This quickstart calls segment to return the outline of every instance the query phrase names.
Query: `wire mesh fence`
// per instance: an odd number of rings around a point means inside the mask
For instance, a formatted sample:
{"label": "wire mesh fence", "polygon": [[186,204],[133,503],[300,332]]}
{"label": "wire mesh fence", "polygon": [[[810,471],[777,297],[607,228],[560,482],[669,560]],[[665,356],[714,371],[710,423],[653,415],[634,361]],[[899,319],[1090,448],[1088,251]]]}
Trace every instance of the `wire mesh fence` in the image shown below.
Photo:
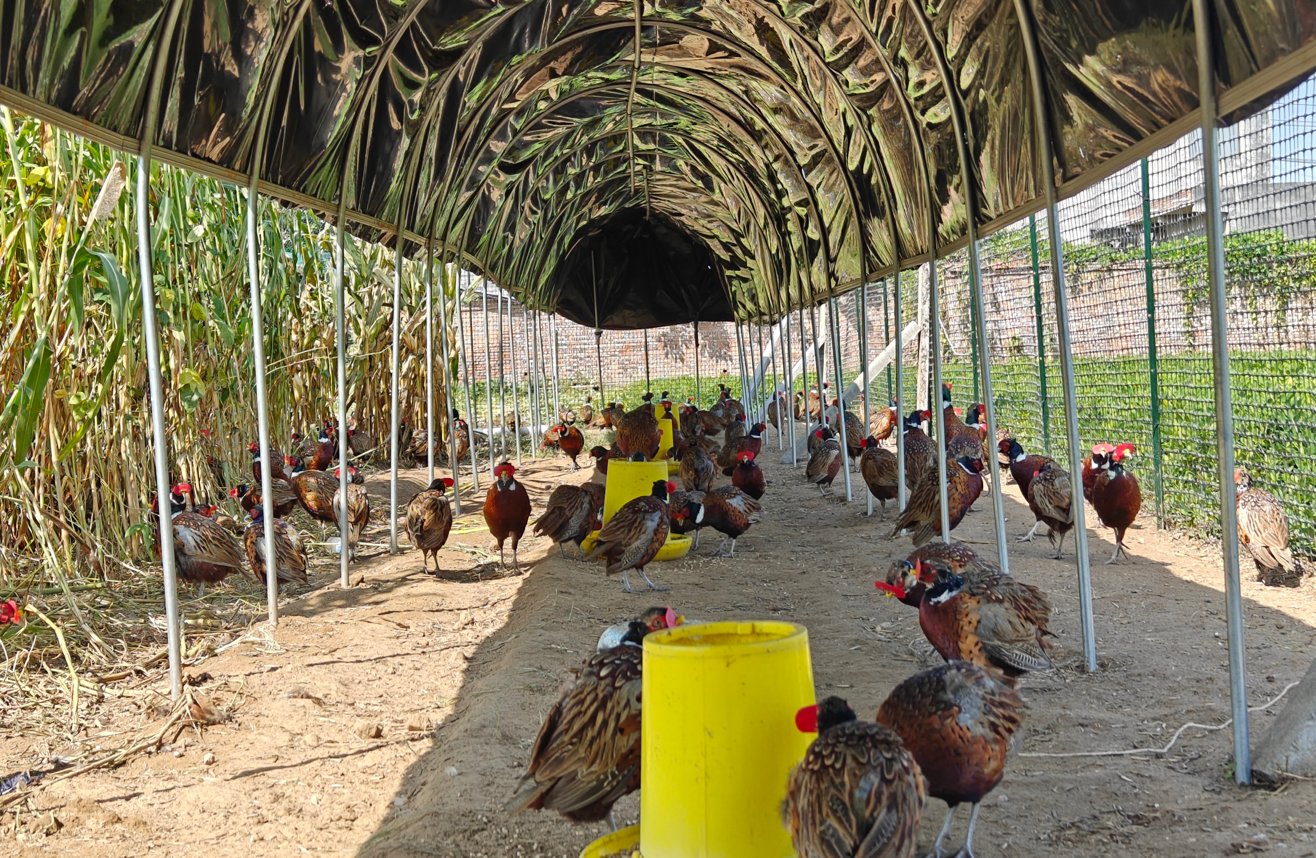
{"label": "wire mesh fence", "polygon": [[[1200,132],[1194,132],[1059,205],[1082,458],[1096,442],[1135,443],[1145,509],[1169,526],[1219,532],[1219,502]],[[1222,130],[1220,155],[1237,464],[1286,504],[1297,552],[1316,554],[1316,516],[1304,501],[1316,488],[1316,252],[1315,86],[1309,79],[1269,108]],[[1043,212],[980,241],[984,306],[997,421],[1029,450],[1068,460],[1049,229]],[[952,384],[957,407],[980,401],[982,391],[967,251],[938,260],[944,380]],[[890,342],[894,300],[888,280],[867,287],[871,354]],[[920,321],[920,281],[926,303],[926,270],[902,272],[902,319]],[[911,410],[919,391],[917,336],[906,347],[902,412]],[[847,374],[858,367],[845,351]]]}

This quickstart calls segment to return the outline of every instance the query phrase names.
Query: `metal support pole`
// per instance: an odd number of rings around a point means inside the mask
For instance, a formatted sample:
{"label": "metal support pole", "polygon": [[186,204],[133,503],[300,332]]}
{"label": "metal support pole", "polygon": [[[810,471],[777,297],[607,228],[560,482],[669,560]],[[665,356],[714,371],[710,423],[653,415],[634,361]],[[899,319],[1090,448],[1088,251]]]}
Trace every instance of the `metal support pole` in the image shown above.
{"label": "metal support pole", "polygon": [[[507,331],[506,344],[510,367],[512,403],[512,426],[517,466],[520,467],[522,463],[521,435],[520,435],[522,411],[520,404],[517,354],[514,325],[514,317],[511,305],[512,297],[509,291],[506,298],[507,310]],[[506,437],[506,418],[504,417],[503,433]],[[501,316],[500,319],[500,348],[502,344],[501,335]],[[506,395],[504,382],[504,403]]]}
{"label": "metal support pole", "polygon": [[1227,616],[1231,698],[1233,715],[1234,779],[1239,784],[1251,783],[1251,770],[1242,609],[1234,470],[1234,439],[1227,318],[1228,302],[1220,192],[1217,136],[1219,119],[1215,95],[1215,60],[1212,39],[1212,12],[1206,0],[1193,0],[1199,74],[1204,176],[1204,196],[1211,309],[1213,370],[1222,550]]}
{"label": "metal support pole", "polygon": [[[864,438],[869,436],[870,418],[869,391],[870,385],[868,351],[867,296],[868,285],[865,281],[856,297],[856,321],[859,337],[860,365],[862,369],[864,381],[862,392],[864,404],[863,411]],[[868,488],[865,480],[866,514],[871,517],[874,510],[872,493]]]}
{"label": "metal support pole", "polygon": [[278,587],[277,564],[274,540],[273,471],[275,466],[271,461],[273,450],[270,440],[270,433],[265,353],[263,337],[262,300],[259,275],[260,269],[259,246],[257,231],[257,213],[258,201],[256,168],[254,169],[247,189],[246,212],[246,238],[252,321],[252,337],[258,421],[258,443],[261,454],[261,488],[263,503],[263,518],[267,563],[266,588],[268,619],[272,625],[278,622]]}
{"label": "metal support pole", "polygon": [[929,424],[935,424],[940,510],[940,532],[943,542],[950,542],[946,448],[948,440],[945,436],[944,407],[942,395],[943,382],[941,345],[940,341],[939,296],[935,240],[936,228],[934,218],[932,239],[929,255],[929,344],[933,375],[933,392],[929,402],[936,403]]}
{"label": "metal support pole", "polygon": [[901,272],[897,264],[893,279],[894,328],[895,346],[895,397],[897,426],[895,432],[896,438],[897,477],[898,477],[897,493],[898,508],[903,511],[907,499],[904,428],[904,422],[899,400],[903,395],[903,352],[904,354],[901,284]]}
{"label": "metal support pole", "polygon": [[559,394],[559,377],[560,373],[558,353],[558,338],[556,320],[556,312],[550,318],[550,329],[552,341],[553,381],[552,387],[554,411],[560,414],[561,408]]}
{"label": "metal support pole", "polygon": [[339,482],[339,501],[336,512],[339,524],[340,586],[346,590],[350,585],[348,569],[349,559],[347,549],[348,529],[347,488],[349,484],[347,444],[347,380],[345,302],[345,244],[348,239],[346,233],[346,207],[347,189],[345,180],[341,187],[336,222],[335,271],[335,329],[337,360],[337,439]]}
{"label": "metal support pole", "polygon": [[838,405],[837,422],[837,432],[842,458],[842,469],[845,475],[846,503],[852,502],[853,498],[850,462],[845,424],[846,405],[843,399],[842,364],[841,351],[839,347],[840,339],[839,299],[833,297],[828,304],[829,323],[831,331],[832,349]]}
{"label": "metal support pole", "polygon": [[783,425],[783,409],[780,397],[781,377],[779,373],[778,366],[784,356],[781,352],[781,344],[784,339],[783,334],[782,321],[780,317],[769,329],[769,343],[772,347],[771,356],[772,384],[771,391],[771,401],[775,403],[777,412],[776,429],[779,451],[784,450]]}
{"label": "metal support pole", "polygon": [[752,407],[752,399],[747,372],[748,363],[745,351],[745,338],[742,324],[737,321],[734,325],[736,337],[740,380],[741,386],[739,399],[743,405]]}
{"label": "metal support pole", "polygon": [[[468,420],[468,453],[471,465],[473,490],[478,493],[480,487],[473,424],[469,422],[478,419],[475,411],[471,377],[472,373],[471,357],[473,346],[473,319],[468,318],[469,314],[463,310],[461,295],[462,289],[462,272],[459,254],[454,273],[454,311],[457,318],[457,324],[459,355],[464,385],[466,410]],[[472,328],[472,336],[467,336],[466,327],[468,321]]]}
{"label": "metal support pole", "polygon": [[[161,553],[171,697],[176,700],[181,693],[182,683],[181,665],[182,646],[173,533],[170,516],[172,487],[170,483],[168,460],[168,437],[166,431],[160,345],[152,269],[151,223],[149,210],[151,153],[167,59],[163,52],[156,59],[148,89],[142,137],[140,142],[134,205],[136,216],[140,286],[142,297],[143,336],[147,352],[157,504],[159,511],[159,540]],[[182,6],[182,2],[172,2],[161,35],[162,42],[169,43]]]}
{"label": "metal support pole", "polygon": [[398,476],[400,410],[399,395],[401,303],[401,283],[404,264],[404,253],[405,241],[403,237],[404,224],[399,220],[397,232],[397,241],[393,290],[392,337],[390,400],[390,439],[389,548],[390,555],[399,553],[397,537]]}
{"label": "metal support pole", "polygon": [[[496,301],[499,371],[499,432],[503,459],[509,459],[506,422],[507,412],[507,358],[505,343],[510,343],[511,327],[510,293],[507,297],[507,324],[508,330],[505,339],[504,330],[504,291],[500,286]],[[517,419],[514,415],[513,424],[515,429]],[[513,355],[513,373],[515,370],[515,363]],[[516,397],[513,392],[514,407]],[[519,464],[519,444],[518,446],[518,466]]]}
{"label": "metal support pole", "polygon": [[[1015,0],[1016,13],[1026,30],[1024,41],[1030,73],[1034,104],[1037,116],[1038,149],[1044,155],[1039,158],[1047,201],[1047,212],[1061,371],[1064,390],[1064,403],[1071,479],[1077,482],[1081,476],[1082,461],[1080,453],[1076,395],[1065,283],[1063,244],[1060,231],[1050,129],[1040,53],[1026,0]],[[1086,668],[1090,673],[1097,670],[1090,569],[1084,504],[1076,500],[1072,505],[1073,513],[1081,624]]]}
{"label": "metal support pole", "polygon": [[[802,416],[807,438],[807,434],[812,431],[811,416],[809,412],[809,393],[808,364],[807,355],[811,349],[806,341],[805,307],[801,306],[798,313],[799,319],[801,353],[802,387]],[[821,401],[821,389],[819,393]]]}
{"label": "metal support pole", "polygon": [[651,392],[650,355],[648,328],[642,330],[643,336],[644,359],[645,369],[645,392]]}
{"label": "metal support pole", "polygon": [[695,393],[697,407],[702,408],[703,404],[702,399],[700,383],[700,366],[699,351],[700,347],[699,332],[699,324],[697,320],[693,323],[694,334],[695,370]]}
{"label": "metal support pole", "polygon": [[[794,395],[793,362],[790,350],[790,316],[788,308],[782,315],[778,322],[782,341],[784,345],[783,360],[785,371],[785,388],[786,396],[784,401],[779,403],[779,425],[782,419],[786,419],[788,427],[790,445],[793,467],[798,467],[798,453],[796,433],[796,423],[793,412]],[[786,416],[781,414],[782,410],[787,412]]]}
{"label": "metal support pole", "polygon": [[[882,293],[884,324],[884,342],[889,343],[892,337],[891,328],[890,310],[888,298],[888,288],[887,281],[884,277],[882,281]],[[893,394],[892,383],[892,368],[889,364],[885,372],[887,385],[886,398],[888,402],[901,395],[897,392]]]}
{"label": "metal support pole", "polygon": [[763,340],[763,326],[759,323],[756,327],[756,335],[759,352],[759,358],[756,368],[756,375],[761,378],[757,385],[759,392],[759,414],[766,420],[766,410],[769,399],[768,392],[765,384],[767,371],[770,367],[773,371],[773,385],[770,396],[775,397],[776,375],[775,369],[776,357],[776,347],[770,332],[768,344],[774,346],[771,354],[766,361]]}
{"label": "metal support pole", "polygon": [[433,307],[433,241],[432,236],[426,243],[425,279],[425,314],[426,336],[425,349],[426,404],[427,484],[434,481],[434,449],[436,441],[434,415],[434,352],[433,348],[434,330]]}
{"label": "metal support pole", "polygon": [[148,126],[139,157],[135,204],[138,236],[138,252],[142,299],[143,336],[146,344],[149,380],[157,503],[159,510],[159,541],[161,550],[171,691],[171,696],[176,699],[181,692],[181,636],[173,532],[170,515],[171,487],[168,462],[168,437],[165,424],[160,345],[153,282],[149,203],[151,130]]}
{"label": "metal support pole", "polygon": [[1037,232],[1035,215],[1029,216],[1031,259],[1033,278],[1034,302],[1039,380],[1039,403],[1042,425],[1044,451],[1047,456],[1051,455],[1050,421],[1045,352],[1045,340]]}
{"label": "metal support pole", "polygon": [[[439,304],[440,314],[440,358],[443,369],[443,384],[445,408],[446,413],[444,421],[448,451],[448,459],[454,483],[453,490],[454,514],[459,516],[461,512],[460,464],[456,455],[455,426],[451,416],[454,393],[451,364],[448,352],[449,337],[448,332],[449,323],[446,315],[448,266],[445,261],[442,265],[441,291]],[[434,434],[433,403],[431,396],[428,419],[431,450],[430,455],[430,478],[433,479],[433,446],[437,440]],[[454,299],[454,307],[459,313],[459,308]]]}
{"label": "metal support pole", "polygon": [[594,331],[596,342],[596,368],[598,383],[598,388],[600,395],[600,400],[602,400],[604,395],[604,388],[601,357],[601,340],[603,332],[601,328],[596,327]]}
{"label": "metal support pole", "polygon": [[987,463],[992,481],[992,502],[997,545],[998,563],[1002,572],[1009,574],[1007,539],[1005,524],[1004,495],[999,460],[995,448],[997,429],[995,399],[990,363],[990,351],[986,325],[980,256],[975,227],[970,221],[970,287],[976,294],[971,302],[975,312],[974,324],[977,332],[978,354],[981,365],[981,376],[984,410],[987,423],[987,437],[989,452]]}
{"label": "metal support pole", "polygon": [[[493,471],[495,467],[494,430],[494,416],[491,365],[491,342],[488,312],[488,282],[481,277],[481,288],[483,308],[485,357],[484,355],[488,430],[489,464],[491,469],[490,480],[494,481]],[[474,449],[474,436],[470,445]]]}
{"label": "metal support pole", "polygon": [[1156,303],[1151,230],[1151,202],[1148,158],[1142,158],[1141,169],[1143,204],[1143,227],[1148,347],[1153,465],[1157,528],[1165,527],[1164,510],[1164,487],[1162,467],[1162,449],[1159,388],[1159,371],[1156,332]]}

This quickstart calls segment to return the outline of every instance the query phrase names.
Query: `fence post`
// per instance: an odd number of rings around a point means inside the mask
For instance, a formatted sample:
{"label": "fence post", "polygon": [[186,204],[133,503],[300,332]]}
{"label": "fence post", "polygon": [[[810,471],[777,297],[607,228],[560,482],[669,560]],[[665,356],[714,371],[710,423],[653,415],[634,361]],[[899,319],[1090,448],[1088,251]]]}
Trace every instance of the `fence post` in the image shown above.
{"label": "fence post", "polygon": [[1155,291],[1151,229],[1151,210],[1149,168],[1148,158],[1143,158],[1141,164],[1143,207],[1143,233],[1146,294],[1149,368],[1152,432],[1152,444],[1157,528],[1164,528],[1164,486],[1162,468],[1162,448],[1161,443],[1158,358],[1156,339]]}
{"label": "fence post", "polygon": [[1039,402],[1042,424],[1044,451],[1047,456],[1051,456],[1051,444],[1045,349],[1045,337],[1043,315],[1038,243],[1035,215],[1029,215],[1029,226],[1033,285],[1039,380]]}
{"label": "fence post", "polygon": [[[871,425],[869,395],[870,386],[868,350],[867,297],[868,284],[865,280],[856,299],[856,323],[859,329],[860,364],[864,379],[862,393],[864,398],[863,421],[865,440],[869,435],[869,429]],[[866,480],[863,480],[866,500],[866,515],[871,517],[873,513],[873,496],[867,485]]]}
{"label": "fence post", "polygon": [[1193,6],[1199,77],[1203,155],[1203,179],[1211,317],[1214,394],[1222,550],[1233,727],[1235,782],[1242,784],[1251,783],[1251,769],[1243,623],[1234,467],[1234,441],[1227,316],[1226,268],[1220,200],[1217,131],[1219,120],[1216,102],[1212,11],[1206,0],[1193,0]]}
{"label": "fence post", "polygon": [[[834,384],[836,388],[837,408],[837,434],[842,456],[842,467],[845,477],[846,503],[852,502],[853,498],[850,459],[848,449],[845,421],[846,408],[843,396],[843,369],[840,347],[840,315],[839,298],[833,297],[828,303],[828,319],[832,342],[832,353],[834,368]],[[822,406],[824,416],[827,408],[825,401]]]}

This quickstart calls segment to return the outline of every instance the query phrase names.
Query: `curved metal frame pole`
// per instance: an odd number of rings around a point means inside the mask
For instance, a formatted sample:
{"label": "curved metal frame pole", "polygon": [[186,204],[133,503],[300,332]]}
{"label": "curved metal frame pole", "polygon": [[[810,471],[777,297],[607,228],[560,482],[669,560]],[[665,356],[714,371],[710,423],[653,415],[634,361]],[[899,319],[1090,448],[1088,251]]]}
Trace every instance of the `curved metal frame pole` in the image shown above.
{"label": "curved metal frame pole", "polygon": [[[253,169],[247,189],[245,225],[251,305],[252,335],[258,426],[258,442],[261,453],[261,487],[264,510],[263,520],[266,551],[266,591],[268,619],[272,626],[278,622],[278,574],[277,551],[274,535],[272,456],[270,433],[265,351],[263,338],[262,299],[259,275],[260,271],[259,243],[257,231],[258,183],[257,167]],[[258,141],[256,148],[258,154],[261,147]]]}
{"label": "curved metal frame pole", "polygon": [[1215,96],[1215,61],[1211,35],[1211,10],[1204,0],[1193,0],[1199,75],[1203,153],[1205,214],[1207,231],[1208,274],[1211,301],[1213,375],[1222,538],[1222,560],[1226,598],[1235,769],[1234,778],[1238,784],[1251,783],[1251,769],[1242,613],[1234,459],[1234,441],[1227,320],[1226,267],[1220,202],[1217,127],[1219,120]]}
{"label": "curved metal frame pole", "polygon": [[[1059,351],[1064,392],[1064,405],[1071,479],[1076,483],[1081,479],[1082,467],[1078,426],[1076,392],[1065,283],[1063,243],[1060,232],[1051,135],[1048,122],[1040,53],[1025,0],[1015,0],[1016,14],[1020,22],[1030,74],[1037,127],[1039,150],[1046,155],[1040,159],[1047,204],[1047,225],[1050,244]],[[1076,500],[1073,504],[1081,625],[1086,669],[1091,673],[1097,670],[1091,579],[1084,504]]]}
{"label": "curved metal frame pole", "polygon": [[604,389],[601,356],[601,340],[603,333],[602,329],[595,327],[594,332],[596,343],[596,368],[599,393],[601,399],[604,395]]}
{"label": "curved metal frame pole", "polygon": [[[460,464],[456,456],[455,427],[451,418],[452,403],[454,398],[450,359],[448,352],[448,320],[446,315],[447,293],[447,275],[448,267],[446,261],[441,261],[440,298],[439,304],[440,318],[440,359],[443,370],[443,388],[444,392],[446,437],[448,450],[448,459],[453,481],[454,515],[461,515],[460,482],[459,478]],[[437,439],[434,434],[433,403],[432,395],[429,406],[430,458],[430,477],[433,481],[433,449]],[[431,272],[431,291],[434,277]]]}
{"label": "curved metal frame pole", "polygon": [[[783,416],[780,398],[780,375],[778,369],[781,356],[780,344],[782,340],[781,327],[781,320],[779,319],[769,327],[769,343],[772,347],[771,356],[772,383],[771,401],[777,403],[777,418],[775,426],[779,448],[779,452],[784,450],[784,443],[782,421]],[[766,404],[764,414],[766,419]]]}
{"label": "curved metal frame pole", "polygon": [[741,322],[735,322],[734,326],[736,337],[740,380],[741,384],[740,399],[743,406],[748,402],[752,408],[752,399],[750,395],[744,339]]}
{"label": "curved metal frame pole", "polygon": [[694,337],[695,371],[695,395],[697,408],[702,408],[703,404],[701,392],[700,373],[700,364],[699,351],[700,347],[699,328],[699,323],[697,320],[693,323]]}
{"label": "curved metal frame pole", "polygon": [[434,482],[434,449],[436,440],[434,414],[434,352],[433,348],[434,330],[433,307],[433,240],[432,235],[426,242],[425,283],[425,317],[426,337],[425,350],[426,406],[427,482]]}
{"label": "curved metal frame pole", "polygon": [[[855,296],[856,308],[856,322],[859,332],[860,365],[864,380],[861,392],[863,396],[863,422],[866,438],[868,437],[871,420],[869,401],[869,378],[867,304],[867,295],[868,285],[866,281],[860,288],[860,292]],[[868,489],[865,479],[866,515],[871,517],[874,511],[872,491]]]}
{"label": "curved metal frame pole", "polygon": [[[173,534],[172,526],[166,526],[166,505],[171,494],[168,459],[168,437],[166,431],[160,345],[152,269],[151,223],[149,210],[150,162],[160,94],[165,72],[166,52],[161,51],[153,69],[145,109],[145,119],[139,147],[135,199],[140,285],[142,299],[143,337],[146,345],[154,448],[153,456],[159,514],[159,536],[167,632],[167,646],[172,700],[178,698],[182,686],[181,659],[182,643]],[[161,44],[169,44],[182,4],[175,0],[171,4],[161,37]]]}
{"label": "curved metal frame pole", "polygon": [[[802,304],[798,311],[801,354],[802,397],[802,416],[806,434],[806,444],[808,435],[813,429],[809,407],[808,394],[810,389],[808,375],[808,363],[807,356],[810,350],[806,341],[807,331],[805,320],[805,309]],[[821,403],[821,389],[819,391]]]}
{"label": "curved metal frame pole", "polygon": [[[487,280],[481,277],[481,288],[486,351],[485,362],[486,401],[488,417],[487,437],[489,450],[490,480],[494,481],[493,471],[495,467],[495,455],[493,429],[494,422],[492,382],[491,373],[491,345],[488,307]],[[470,445],[474,448],[474,436]],[[474,346],[472,342],[472,352]]]}
{"label": "curved metal frame pole", "polygon": [[770,332],[769,337],[769,344],[774,346],[772,353],[765,358],[765,353],[763,341],[763,325],[759,323],[755,325],[759,351],[759,360],[755,370],[762,378],[758,385],[760,393],[759,399],[761,419],[766,420],[766,408],[769,401],[768,389],[765,383],[768,369],[772,368],[773,378],[773,386],[771,395],[775,397],[776,374],[775,369],[776,349]]}
{"label": "curved metal frame pole", "polygon": [[[947,92],[959,158],[961,177],[966,194],[967,236],[970,261],[970,309],[973,319],[982,384],[983,403],[988,427],[988,436],[994,446],[996,434],[995,408],[993,396],[983,294],[981,266],[977,234],[977,220],[979,208],[977,185],[972,172],[962,105]],[[1008,574],[1008,553],[998,456],[992,450],[987,463],[993,484],[992,499],[998,561],[1001,571]],[[945,89],[954,78],[939,42],[933,38],[931,26],[925,15],[920,13],[917,17],[938,64]],[[975,368],[975,395],[978,388],[978,372]],[[948,512],[943,497],[943,516]]]}
{"label": "curved metal frame pole", "polygon": [[898,479],[897,492],[898,509],[904,510],[907,500],[904,427],[903,416],[899,401],[903,396],[903,355],[904,345],[903,341],[901,301],[901,273],[898,263],[893,278],[894,283],[895,351],[896,414],[897,424],[895,432],[896,436],[897,475]]}
{"label": "curved metal frame pole", "polygon": [[[511,325],[510,293],[506,293],[508,331],[505,340],[504,329],[504,291],[500,284],[496,302],[496,313],[499,361],[499,415],[500,419],[499,432],[503,458],[508,459],[507,427],[506,423],[507,411],[507,350],[504,343],[510,343]],[[518,418],[514,413],[513,428],[515,428]],[[513,401],[515,406],[516,397],[514,388]],[[518,466],[519,464],[519,443],[518,445]]]}
{"label": "curved metal frame pole", "polygon": [[473,329],[474,320],[467,319],[468,313],[464,311],[461,297],[462,289],[462,272],[460,253],[454,267],[454,312],[457,318],[458,345],[465,395],[466,412],[468,416],[468,453],[471,465],[473,490],[478,493],[480,487],[478,473],[478,463],[475,447],[474,426],[469,422],[478,419],[474,409],[474,400],[471,378],[472,374],[471,357],[473,330],[471,336],[467,335],[466,327],[468,320]]}
{"label": "curved metal frame pole", "polygon": [[780,424],[783,418],[782,409],[787,412],[786,418],[788,427],[792,462],[793,467],[798,467],[798,452],[796,432],[796,423],[793,412],[794,395],[793,362],[790,347],[790,317],[788,309],[779,320],[779,327],[782,332],[783,352],[783,362],[785,369],[786,391],[787,395],[784,402],[779,403],[778,429],[780,435]]}
{"label": "curved metal frame pole", "polygon": [[[511,295],[509,291],[506,297],[507,319],[506,346],[510,371],[512,402],[512,427],[517,467],[522,466],[522,450],[520,430],[522,426],[519,392],[518,367],[514,319]],[[500,318],[500,349],[503,344]],[[503,432],[506,437],[506,417],[504,416]],[[504,404],[506,395],[506,381],[503,385]],[[500,373],[502,368],[500,360]]]}
{"label": "curved metal frame pole", "polygon": [[844,417],[846,412],[842,386],[842,359],[840,347],[840,319],[839,298],[833,297],[829,303],[829,321],[832,332],[832,349],[838,405],[837,424],[838,436],[842,457],[842,469],[845,475],[846,503],[853,502],[852,480]]}
{"label": "curved metal frame pole", "polygon": [[940,518],[940,534],[944,543],[950,543],[947,470],[945,427],[941,391],[943,386],[939,315],[939,295],[935,241],[936,237],[936,220],[934,215],[932,219],[932,238],[929,255],[929,344],[933,375],[933,391],[929,401],[936,404],[937,411],[932,413],[929,429],[935,431],[939,488]]}
{"label": "curved metal frame pole", "polygon": [[[398,477],[400,407],[399,398],[401,281],[405,260],[404,256],[405,242],[403,235],[404,223],[400,220],[398,226],[393,295],[391,373],[390,395],[390,474],[389,513],[390,555],[399,553],[397,535]],[[404,199],[403,210],[407,206]]]}
{"label": "curved metal frame pole", "polygon": [[648,329],[646,327],[643,331],[644,367],[645,371],[645,392],[652,392],[650,365],[650,349],[648,333]]}
{"label": "curved metal frame pole", "polygon": [[[339,528],[340,586],[345,589],[350,586],[347,545],[348,521],[347,500],[349,480],[346,436],[347,426],[347,380],[345,302],[345,269],[346,211],[347,188],[345,180],[341,185],[336,227],[334,299],[335,303],[335,332],[337,359],[338,404],[337,441],[339,465],[339,501],[337,512]],[[344,178],[348,175],[345,167]]]}
{"label": "curved metal frame pole", "polygon": [[561,409],[559,394],[559,373],[558,340],[556,320],[557,316],[555,312],[550,317],[550,330],[552,346],[553,374],[553,397],[554,411],[560,415]]}
{"label": "curved metal frame pole", "polygon": [[533,443],[534,437],[546,424],[541,413],[541,387],[539,375],[540,367],[538,351],[538,333],[537,314],[523,308],[523,324],[526,328],[527,360],[529,371],[529,380],[528,392],[530,396],[530,408],[533,428],[530,433],[530,448],[532,460],[538,456],[538,446]]}

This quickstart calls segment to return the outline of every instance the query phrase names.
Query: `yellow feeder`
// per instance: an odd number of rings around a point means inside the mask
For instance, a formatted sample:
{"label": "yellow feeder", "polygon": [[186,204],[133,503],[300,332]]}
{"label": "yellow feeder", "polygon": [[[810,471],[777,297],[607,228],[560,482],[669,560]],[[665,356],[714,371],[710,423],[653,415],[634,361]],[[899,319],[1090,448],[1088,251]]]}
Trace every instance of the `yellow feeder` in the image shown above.
{"label": "yellow feeder", "polygon": [[666,459],[669,478],[679,473],[679,461],[667,458],[668,451],[673,448],[674,428],[672,419],[664,417],[658,421],[660,426],[661,434],[661,440],[656,460],[661,461]]}
{"label": "yellow feeder", "polygon": [[[774,620],[687,625],[649,635],[644,641],[640,852],[644,858],[789,858],[795,854],[779,814],[790,769],[802,758],[813,737],[798,732],[793,718],[798,709],[815,702],[807,633],[803,627]],[[613,852],[625,850],[635,839],[619,832],[583,851],[582,858],[612,854],[599,850],[606,840]]]}
{"label": "yellow feeder", "polygon": [[[606,478],[603,520],[605,525],[619,509],[632,499],[652,494],[654,481],[669,479],[667,465],[664,461],[634,462],[613,459],[609,461]],[[692,543],[691,537],[685,535],[670,533],[666,542],[655,557],[656,562],[679,559],[687,554]],[[593,549],[597,542],[595,533],[591,533],[582,543],[582,551],[587,553]]]}

